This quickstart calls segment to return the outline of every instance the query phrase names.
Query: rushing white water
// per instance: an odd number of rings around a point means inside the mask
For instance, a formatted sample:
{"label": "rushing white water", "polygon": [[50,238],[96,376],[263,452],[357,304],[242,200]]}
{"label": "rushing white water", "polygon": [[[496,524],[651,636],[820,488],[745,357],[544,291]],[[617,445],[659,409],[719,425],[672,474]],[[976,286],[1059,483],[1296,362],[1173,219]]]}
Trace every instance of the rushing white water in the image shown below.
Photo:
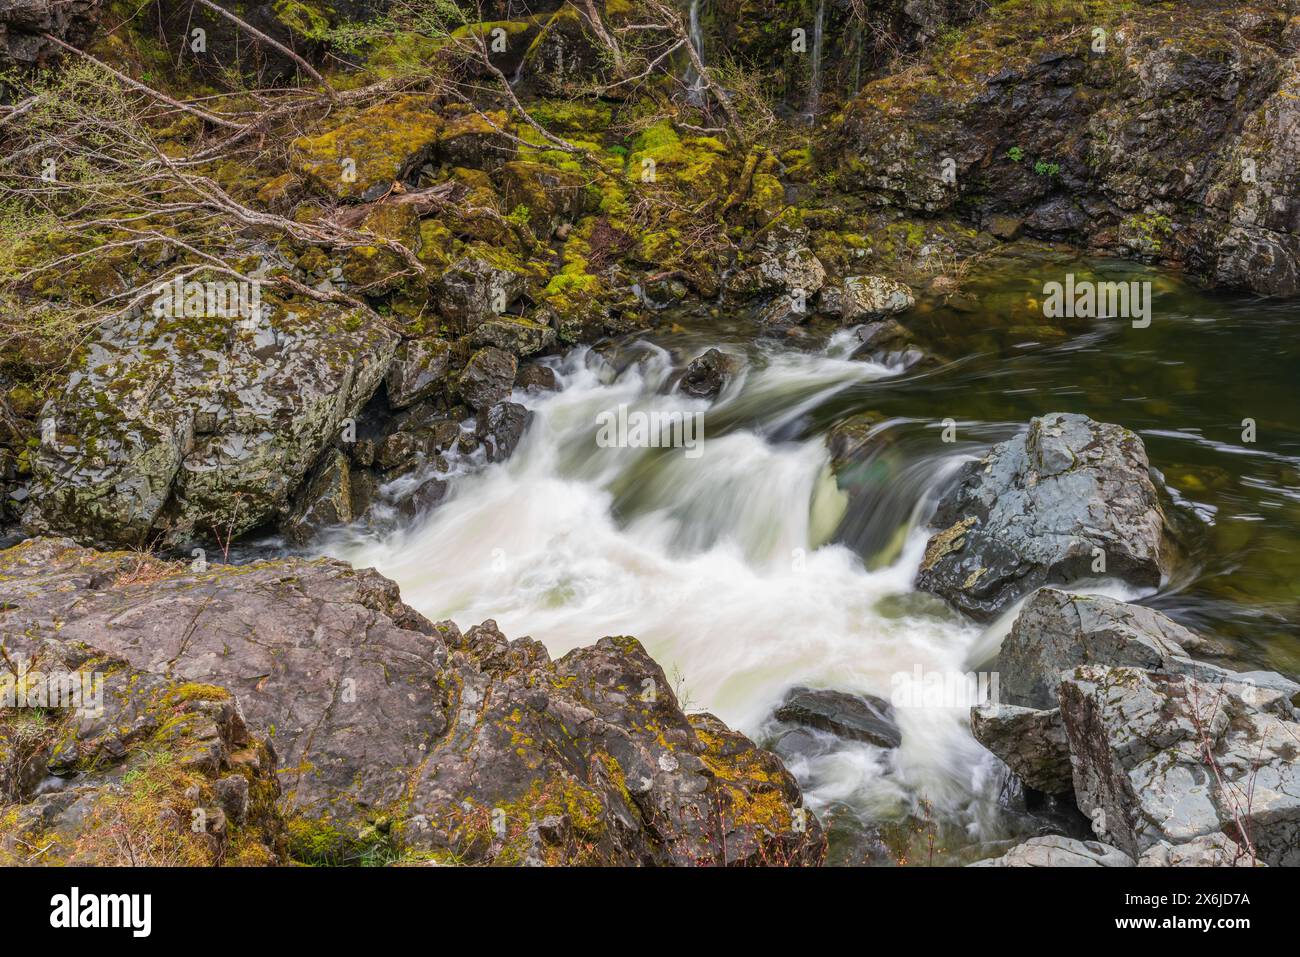
{"label": "rushing white water", "polygon": [[[651,345],[621,375],[593,352],[577,351],[559,369],[564,391],[543,397],[516,394],[536,415],[512,459],[454,479],[450,498],[418,525],[383,539],[333,541],[326,550],[360,566],[373,565],[400,584],[404,599],[432,619],[450,618],[465,626],[492,617],[510,636],[533,635],[557,655],[610,634],[636,635],[674,681],[685,706],[712,711],[732,725],[761,737],[771,727],[769,716],[790,686],[806,685],[891,698],[903,674],[969,672],[983,631],[911,591],[926,537],[914,514],[899,558],[873,572],[848,547],[827,543],[847,505],[831,477],[823,437],[783,442],[801,416],[844,388],[891,374],[885,367],[836,357],[841,343],[815,354],[773,349],[751,356],[749,365],[713,404],[670,390],[672,363],[666,352]],[[841,803],[870,818],[908,813],[920,799],[978,836],[995,793],[991,759],[969,736],[966,707],[900,708],[901,747],[892,751],[841,742],[790,761],[815,809]],[[598,415],[626,404],[630,411],[703,412],[703,454],[689,459],[682,449],[600,448],[595,441]],[[950,457],[933,463],[931,487],[959,461]]]}

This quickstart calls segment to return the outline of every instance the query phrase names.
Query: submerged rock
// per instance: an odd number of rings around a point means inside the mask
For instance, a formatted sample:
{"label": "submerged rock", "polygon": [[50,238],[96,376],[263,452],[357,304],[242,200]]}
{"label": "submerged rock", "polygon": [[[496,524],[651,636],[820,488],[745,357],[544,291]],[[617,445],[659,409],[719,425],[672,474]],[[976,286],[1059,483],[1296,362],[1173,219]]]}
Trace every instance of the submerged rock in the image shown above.
{"label": "submerged rock", "polygon": [[775,712],[777,720],[826,731],[842,738],[866,742],[884,748],[895,748],[901,743],[902,737],[894,719],[893,708],[882,699],[830,690],[795,688],[790,691]]}
{"label": "submerged rock", "polygon": [[826,844],[816,817],[801,808],[798,786],[776,757],[708,715],[684,716],[665,675],[633,638],[607,638],[552,662],[543,645],[528,638],[508,641],[490,621],[463,633],[449,622],[433,625],[402,603],[395,585],[372,570],[356,571],[339,561],[290,559],[197,570],[128,553],[97,553],[64,540],[42,539],[0,552],[0,602],[6,609],[10,655],[27,654],[59,620],[58,642],[100,648],[143,670],[165,669],[179,680],[223,687],[239,695],[251,734],[272,734],[280,759],[281,811],[290,821],[291,851],[300,860],[346,862],[378,847],[409,860],[470,863],[711,864],[820,863]]}
{"label": "submerged rock", "polygon": [[682,392],[694,398],[715,398],[740,369],[741,361],[738,357],[727,354],[715,348],[711,348],[691,361],[686,368],[679,385]]}
{"label": "submerged rock", "polygon": [[916,345],[910,332],[896,320],[886,319],[865,324],[858,329],[858,337],[861,344],[849,357],[855,360],[867,360],[886,365],[894,365],[910,368],[925,359],[925,353]]}
{"label": "submerged rock", "polygon": [[995,446],[981,460],[965,465],[956,486],[941,499],[932,524],[941,530],[930,538],[917,580],[917,587],[936,594],[978,620],[990,620],[1014,601],[1040,585],[1110,577],[1138,586],[1155,587],[1172,564],[1173,538],[1152,479],[1145,450],[1138,436],[1116,425],[1102,424],[1077,414],[1055,413],[1032,419],[1027,433]]}

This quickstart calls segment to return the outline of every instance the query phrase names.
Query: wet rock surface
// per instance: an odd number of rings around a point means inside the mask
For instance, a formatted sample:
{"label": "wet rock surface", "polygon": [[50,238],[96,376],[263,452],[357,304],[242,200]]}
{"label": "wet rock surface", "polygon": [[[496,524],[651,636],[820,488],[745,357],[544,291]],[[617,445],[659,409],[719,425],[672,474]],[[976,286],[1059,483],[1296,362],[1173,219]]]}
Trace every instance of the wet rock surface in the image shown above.
{"label": "wet rock surface", "polygon": [[728,355],[715,347],[691,360],[681,378],[679,388],[686,394],[695,398],[716,398],[729,381],[735,376],[741,367],[742,361],[739,357]]}
{"label": "wet rock surface", "polygon": [[1055,413],[1032,420],[1027,433],[995,446],[983,459],[964,466],[956,486],[942,498],[931,524],[941,530],[929,540],[916,586],[939,595],[979,621],[991,619],[1012,602],[1040,585],[1110,576],[1137,586],[1156,587],[1173,560],[1172,534],[1149,472],[1149,464],[1140,438],[1119,426],[1097,423],[1082,415]]}
{"label": "wet rock surface", "polygon": [[197,540],[234,536],[287,515],[290,497],[320,456],[377,389],[399,340],[371,313],[327,305],[298,303],[273,305],[254,320],[138,317],[107,324],[42,414],[52,425],[32,461],[31,502],[23,518],[28,529],[70,532],[90,541],[129,543],[158,538],[182,547]]}
{"label": "wet rock surface", "polygon": [[903,738],[894,719],[893,708],[886,702],[880,699],[830,690],[796,688],[791,691],[775,712],[775,717],[780,721],[822,730],[842,738],[870,743],[883,748],[897,747]]}

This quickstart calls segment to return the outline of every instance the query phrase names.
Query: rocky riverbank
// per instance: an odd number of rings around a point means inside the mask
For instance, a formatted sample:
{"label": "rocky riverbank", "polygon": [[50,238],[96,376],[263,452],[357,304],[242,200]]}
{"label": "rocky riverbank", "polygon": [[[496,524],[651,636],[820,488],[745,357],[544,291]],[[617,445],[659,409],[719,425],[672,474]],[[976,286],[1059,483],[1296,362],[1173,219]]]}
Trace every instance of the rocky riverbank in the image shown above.
{"label": "rocky riverbank", "polygon": [[[105,706],[94,714],[49,705],[0,711],[0,860],[6,863],[821,864],[827,837],[789,770],[814,731],[893,753],[905,740],[897,714],[875,697],[799,686],[774,710],[788,736],[765,750],[709,713],[693,713],[635,637],[601,637],[554,660],[541,642],[504,636],[492,621],[430,622],[403,602],[393,581],[339,561],[285,556],[321,547],[343,528],[388,535],[455,506],[454,481],[510,459],[533,428],[533,399],[559,389],[562,358],[583,347],[601,376],[637,365],[628,345],[714,328],[799,355],[844,340],[854,367],[924,375],[1007,345],[959,321],[980,307],[967,285],[991,262],[1041,278],[1082,252],[1178,270],[1213,289],[1300,295],[1300,7],[1286,2],[913,2],[796,4],[713,0],[694,29],[681,9],[651,0],[438,6],[429,13],[305,0],[231,13],[160,0],[146,19],[119,3],[0,3],[0,67],[13,68],[0,99],[0,335],[0,630],[8,675],[100,673]],[[1296,685],[1286,675],[1214,665],[1215,645],[1150,609],[1076,592],[1107,582],[1150,593],[1185,570],[1198,523],[1165,486],[1134,431],[1073,413],[1048,413],[962,467],[940,496],[914,586],[983,625],[1020,610],[997,659],[1007,702],[972,711],[972,731],[1024,788],[1078,810],[1103,845],[1051,834],[1011,849],[997,864],[1299,864]],[[811,527],[878,480],[886,417],[854,409],[829,428],[826,482],[841,499],[804,502]],[[673,358],[661,391],[715,408],[746,380],[745,360],[710,344]],[[1035,292],[999,319],[1019,344],[1066,339],[1081,323],[1047,316]],[[798,46],[811,30],[834,41]]]}
{"label": "rocky riverbank", "polygon": [[[607,638],[553,661],[539,642],[506,639],[490,621],[463,632],[450,622],[430,623],[402,603],[391,581],[332,560],[259,562],[200,570],[127,552],[96,552],[59,539],[34,539],[0,554],[7,661],[26,661],[32,676],[76,669],[106,674],[102,714],[85,719],[66,709],[6,709],[0,729],[0,773],[5,786],[0,848],[6,863],[333,863],[790,865],[819,864],[826,846],[816,817],[802,810],[798,786],[776,758],[707,713],[683,715],[670,681],[633,638]],[[189,831],[198,813],[212,826]]]}

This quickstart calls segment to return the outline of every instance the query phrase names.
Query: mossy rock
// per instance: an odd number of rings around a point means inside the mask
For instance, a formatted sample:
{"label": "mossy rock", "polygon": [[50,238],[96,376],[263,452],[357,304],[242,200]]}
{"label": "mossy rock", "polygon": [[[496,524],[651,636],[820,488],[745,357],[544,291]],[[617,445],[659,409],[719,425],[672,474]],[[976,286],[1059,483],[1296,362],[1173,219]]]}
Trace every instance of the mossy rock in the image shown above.
{"label": "mossy rock", "polygon": [[294,170],[314,188],[335,199],[368,201],[377,199],[431,158],[443,127],[443,121],[421,97],[405,96],[350,114],[326,131],[314,136],[299,138],[293,142],[291,159]]}

